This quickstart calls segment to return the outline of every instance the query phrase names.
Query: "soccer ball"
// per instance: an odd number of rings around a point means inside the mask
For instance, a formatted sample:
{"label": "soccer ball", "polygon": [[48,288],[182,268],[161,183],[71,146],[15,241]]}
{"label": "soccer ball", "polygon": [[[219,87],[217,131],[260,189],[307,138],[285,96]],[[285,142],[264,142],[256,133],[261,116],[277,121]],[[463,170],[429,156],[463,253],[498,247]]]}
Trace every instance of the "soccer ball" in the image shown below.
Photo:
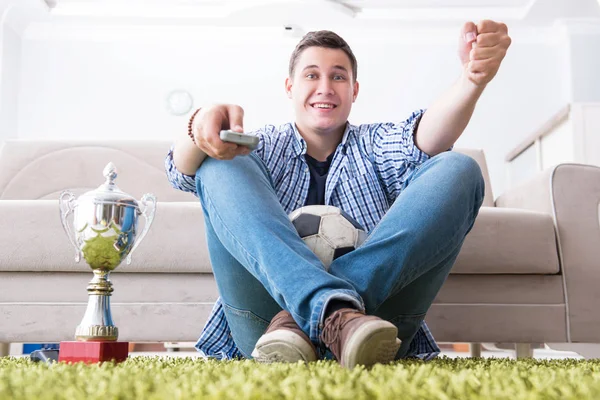
{"label": "soccer ball", "polygon": [[314,205],[299,208],[291,213],[289,217],[300,236],[310,249],[314,252],[324,265],[327,270],[333,260],[356,249],[363,243],[367,236],[365,231],[360,224],[349,215],[339,208],[332,206]]}

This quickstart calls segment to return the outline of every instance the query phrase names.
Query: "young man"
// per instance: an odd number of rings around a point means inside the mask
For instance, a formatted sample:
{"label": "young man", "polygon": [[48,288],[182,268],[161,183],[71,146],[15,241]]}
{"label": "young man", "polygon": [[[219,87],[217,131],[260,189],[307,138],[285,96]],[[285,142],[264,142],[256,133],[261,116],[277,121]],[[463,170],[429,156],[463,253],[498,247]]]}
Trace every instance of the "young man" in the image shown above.
{"label": "young man", "polygon": [[[494,77],[511,42],[505,25],[488,20],[464,25],[459,39],[459,57],[464,69],[458,81],[426,111],[418,110],[402,122],[353,125],[346,120],[359,91],[356,60],[348,44],[333,32],[323,31],[307,33],[292,54],[285,89],[295,108],[296,122],[246,133],[260,137],[257,150],[220,141],[219,130],[228,128],[243,133],[243,111],[240,106],[223,104],[200,109],[190,118],[189,132],[178,139],[165,161],[172,186],[198,195],[204,211],[208,248],[220,296],[196,347],[215,358],[253,357],[259,361],[312,361],[322,357],[335,357],[343,366],[370,365],[409,356],[431,358],[440,352],[424,321],[425,314],[445,280],[476,217],[484,195],[484,183],[478,165],[469,157],[448,151],[462,133],[486,84]],[[361,247],[333,261],[328,271],[303,242],[287,217],[291,211],[308,204],[331,204],[344,210],[364,226],[369,235]]]}

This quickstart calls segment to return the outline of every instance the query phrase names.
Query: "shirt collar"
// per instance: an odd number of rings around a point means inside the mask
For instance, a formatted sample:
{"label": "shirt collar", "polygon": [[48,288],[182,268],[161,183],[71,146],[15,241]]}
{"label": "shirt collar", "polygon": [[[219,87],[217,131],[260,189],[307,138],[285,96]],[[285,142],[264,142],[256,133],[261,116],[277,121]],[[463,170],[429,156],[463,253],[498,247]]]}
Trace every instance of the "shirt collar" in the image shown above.
{"label": "shirt collar", "polygon": [[[295,138],[293,145],[293,152],[295,157],[300,156],[306,154],[307,146],[305,141],[299,132],[295,123],[291,123]],[[343,136],[340,145],[345,154],[347,146],[348,139],[353,130],[353,125],[347,122]]]}

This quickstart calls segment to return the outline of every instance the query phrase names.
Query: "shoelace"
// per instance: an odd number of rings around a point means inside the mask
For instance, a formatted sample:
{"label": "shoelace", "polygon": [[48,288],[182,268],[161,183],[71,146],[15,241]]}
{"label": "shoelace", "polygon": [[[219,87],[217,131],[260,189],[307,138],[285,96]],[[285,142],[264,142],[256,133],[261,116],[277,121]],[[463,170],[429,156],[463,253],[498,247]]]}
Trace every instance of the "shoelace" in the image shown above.
{"label": "shoelace", "polygon": [[339,334],[346,325],[355,318],[350,318],[345,321],[342,321],[342,316],[349,313],[361,313],[357,310],[347,309],[343,309],[336,312],[332,315],[326,320],[326,325],[323,331],[323,341],[328,348],[339,338]]}

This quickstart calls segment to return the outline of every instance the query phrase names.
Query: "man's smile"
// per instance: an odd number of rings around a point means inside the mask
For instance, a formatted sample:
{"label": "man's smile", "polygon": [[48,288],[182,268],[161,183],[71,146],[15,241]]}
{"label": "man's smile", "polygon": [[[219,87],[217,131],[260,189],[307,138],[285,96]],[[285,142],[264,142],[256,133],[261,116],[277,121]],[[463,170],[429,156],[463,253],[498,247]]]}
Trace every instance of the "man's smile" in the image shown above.
{"label": "man's smile", "polygon": [[330,112],[336,108],[337,106],[336,104],[325,102],[317,102],[315,103],[311,103],[310,106],[314,109],[321,113],[326,113]]}

